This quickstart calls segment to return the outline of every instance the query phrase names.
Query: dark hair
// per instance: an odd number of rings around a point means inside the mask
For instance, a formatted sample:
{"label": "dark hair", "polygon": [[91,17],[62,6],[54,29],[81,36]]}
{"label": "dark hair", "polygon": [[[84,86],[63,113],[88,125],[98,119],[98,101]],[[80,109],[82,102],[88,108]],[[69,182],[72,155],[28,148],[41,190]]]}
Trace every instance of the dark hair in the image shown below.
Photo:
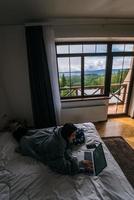
{"label": "dark hair", "polygon": [[71,123],[68,123],[64,124],[64,125],[61,129],[61,134],[63,137],[63,138],[67,140],[70,135],[75,131],[77,130],[77,127],[73,124]]}

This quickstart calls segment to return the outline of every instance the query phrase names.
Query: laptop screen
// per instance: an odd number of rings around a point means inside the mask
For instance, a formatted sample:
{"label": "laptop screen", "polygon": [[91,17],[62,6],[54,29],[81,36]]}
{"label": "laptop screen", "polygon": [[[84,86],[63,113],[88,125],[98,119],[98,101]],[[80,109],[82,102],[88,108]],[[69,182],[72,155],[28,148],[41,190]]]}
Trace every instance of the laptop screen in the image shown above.
{"label": "laptop screen", "polygon": [[107,165],[103,149],[101,142],[96,148],[93,153],[94,160],[95,172],[96,177]]}

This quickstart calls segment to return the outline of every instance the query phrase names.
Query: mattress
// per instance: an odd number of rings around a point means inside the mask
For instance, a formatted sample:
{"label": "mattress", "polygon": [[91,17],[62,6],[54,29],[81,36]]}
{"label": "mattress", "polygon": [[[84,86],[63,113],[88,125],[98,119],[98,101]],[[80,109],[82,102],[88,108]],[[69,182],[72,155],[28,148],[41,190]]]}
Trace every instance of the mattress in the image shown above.
{"label": "mattress", "polygon": [[[101,139],[93,124],[91,123],[85,123],[81,124],[77,124],[77,127],[84,129],[86,138],[86,143],[92,140],[97,141],[101,141],[103,146],[108,166],[97,176],[89,176],[84,174],[80,174],[73,176],[64,175],[58,174],[52,171],[45,165],[29,157],[23,156],[15,152],[14,150],[17,144],[10,132],[6,132],[0,133],[0,200],[65,200],[134,200],[134,191],[117,163],[114,159],[109,151]],[[78,148],[83,150],[87,148],[84,144]],[[79,149],[75,149],[73,153],[76,155]],[[51,130],[51,128],[48,129]]]}

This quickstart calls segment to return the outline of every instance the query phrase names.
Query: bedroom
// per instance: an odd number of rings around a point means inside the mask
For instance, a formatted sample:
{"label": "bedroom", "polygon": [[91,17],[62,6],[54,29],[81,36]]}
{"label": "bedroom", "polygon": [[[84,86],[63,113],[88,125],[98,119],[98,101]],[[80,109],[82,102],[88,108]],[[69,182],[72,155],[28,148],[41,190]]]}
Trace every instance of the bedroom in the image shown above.
{"label": "bedroom", "polygon": [[[72,1],[69,5],[67,1],[51,1],[47,2],[37,1],[29,1],[29,3],[15,1],[11,3],[11,2],[4,1],[0,3],[1,14],[0,23],[0,58],[1,62],[0,71],[0,116],[1,128],[10,119],[14,118],[20,120],[26,120],[29,126],[33,126],[33,118],[30,87],[29,74],[29,69],[25,31],[25,26],[32,25],[43,25],[43,27],[49,25],[54,30],[55,38],[59,39],[64,38],[64,40],[68,38],[76,40],[83,38],[94,38],[96,41],[101,39],[106,40],[118,39],[122,40],[133,41],[134,26],[133,13],[133,3],[131,0],[127,1],[120,1],[116,2],[103,0],[98,3],[98,1],[86,1],[85,5],[83,5],[83,1]],[[94,101],[95,100],[71,102],[65,102],[60,103],[59,86],[53,81],[57,81],[57,68],[53,69],[50,68],[52,77],[52,88],[54,89],[53,94],[55,95],[57,110],[57,120],[61,125],[67,121],[70,121],[74,123],[82,123],[90,121],[94,122],[101,121],[105,121],[107,118],[108,100],[101,99]],[[133,86],[128,112],[128,116],[134,117],[134,102],[133,98],[134,92],[134,88]],[[47,37],[50,37],[49,28]],[[77,2],[77,9],[74,9]],[[48,62],[55,62],[51,60]],[[53,38],[53,33],[51,31],[52,36]]]}

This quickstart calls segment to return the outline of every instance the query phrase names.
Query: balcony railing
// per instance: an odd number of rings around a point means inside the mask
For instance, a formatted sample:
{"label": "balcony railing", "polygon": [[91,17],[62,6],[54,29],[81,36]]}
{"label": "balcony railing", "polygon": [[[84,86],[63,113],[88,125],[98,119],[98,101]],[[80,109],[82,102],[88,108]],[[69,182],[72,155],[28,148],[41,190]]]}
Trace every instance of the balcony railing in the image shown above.
{"label": "balcony railing", "polygon": [[[123,84],[112,84],[111,87],[110,98],[110,102],[111,104],[118,100],[118,103],[124,104],[127,87],[127,84],[121,83]],[[70,88],[68,87],[66,87],[60,88],[60,91],[61,97],[76,97],[81,96],[81,87],[79,86],[74,86]],[[97,85],[95,86],[91,85],[93,86],[88,86],[84,87],[84,96],[90,96],[99,95],[103,95],[104,93],[104,86],[102,85]]]}

